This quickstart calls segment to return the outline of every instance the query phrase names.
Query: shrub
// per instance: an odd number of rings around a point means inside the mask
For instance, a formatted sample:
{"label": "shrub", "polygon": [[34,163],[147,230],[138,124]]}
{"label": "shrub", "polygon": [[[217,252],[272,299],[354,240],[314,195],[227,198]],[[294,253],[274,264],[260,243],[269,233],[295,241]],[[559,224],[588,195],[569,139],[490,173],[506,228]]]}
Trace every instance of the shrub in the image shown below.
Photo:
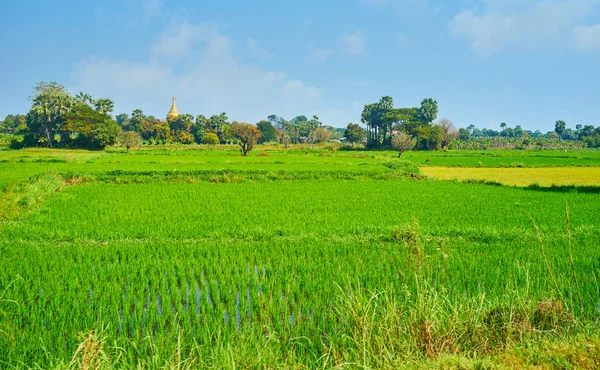
{"label": "shrub", "polygon": [[215,145],[219,144],[219,140],[218,136],[214,133],[211,133],[213,132],[205,134],[202,138],[202,143],[210,145]]}

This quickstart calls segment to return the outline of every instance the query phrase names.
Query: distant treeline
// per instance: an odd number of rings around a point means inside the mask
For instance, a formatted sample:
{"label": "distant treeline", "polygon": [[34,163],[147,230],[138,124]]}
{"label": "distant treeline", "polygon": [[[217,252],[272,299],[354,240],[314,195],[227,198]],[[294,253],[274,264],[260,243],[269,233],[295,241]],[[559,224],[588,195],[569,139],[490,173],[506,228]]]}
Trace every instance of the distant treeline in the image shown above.
{"label": "distant treeline", "polygon": [[[123,113],[112,117],[114,102],[107,98],[94,99],[88,94],[83,93],[73,96],[60,84],[53,82],[40,82],[34,89],[34,95],[30,98],[32,105],[27,115],[8,115],[0,124],[0,134],[10,135],[11,146],[15,148],[37,146],[100,149],[124,140],[128,147],[133,139],[148,144],[168,144],[172,143],[191,144],[226,144],[237,143],[246,140],[249,132],[251,136],[251,141],[260,143],[277,141],[284,144],[306,142],[314,143],[341,139],[344,135],[344,129],[325,126],[316,115],[309,119],[305,115],[298,116],[289,121],[275,115],[270,116],[254,125],[257,131],[250,130],[242,133],[243,138],[236,134],[235,128],[247,123],[229,122],[226,112],[211,116],[183,114],[163,120],[155,117],[145,115],[141,109],[134,109],[131,115]],[[135,133],[138,135],[121,135],[124,133]]]}
{"label": "distant treeline", "polygon": [[392,97],[386,96],[381,98],[379,102],[365,105],[361,117],[361,122],[367,126],[367,146],[374,148],[392,146],[401,151],[413,149],[427,150],[452,149],[532,148],[600,147],[600,127],[596,128],[590,125],[576,125],[574,129],[568,128],[565,122],[560,120],[555,123],[555,130],[545,133],[523,129],[521,126],[510,127],[505,123],[500,124],[501,131],[489,129],[479,129],[473,125],[457,129],[453,122],[447,118],[441,118],[436,121],[438,113],[438,102],[430,98],[424,99],[419,107],[394,108],[394,103]]}
{"label": "distant treeline", "polygon": [[438,102],[430,98],[423,99],[419,107],[395,108],[393,99],[388,96],[382,97],[378,102],[365,105],[361,115],[361,121],[366,130],[360,124],[350,123],[345,129],[324,125],[316,114],[309,118],[303,115],[287,120],[274,114],[254,125],[229,121],[226,112],[211,116],[183,114],[165,119],[145,115],[141,109],[135,109],[131,114],[121,113],[113,117],[114,102],[106,98],[93,99],[90,95],[83,93],[73,96],[61,85],[55,82],[40,82],[34,89],[34,95],[30,98],[32,105],[27,114],[8,115],[0,124],[0,144],[9,144],[14,148],[38,146],[73,148],[102,149],[108,146],[120,143],[128,148],[141,143],[150,144],[226,144],[239,143],[244,153],[249,142],[251,148],[254,143],[278,142],[286,146],[290,143],[314,143],[334,141],[363,144],[369,148],[395,148],[402,152],[406,150],[521,148],[565,148],[600,147],[600,127],[578,125],[569,129],[564,121],[556,121],[555,131],[547,132],[525,130],[519,126],[512,128],[505,123],[500,124],[501,131],[477,128],[473,125],[459,129],[447,118],[438,118]]}

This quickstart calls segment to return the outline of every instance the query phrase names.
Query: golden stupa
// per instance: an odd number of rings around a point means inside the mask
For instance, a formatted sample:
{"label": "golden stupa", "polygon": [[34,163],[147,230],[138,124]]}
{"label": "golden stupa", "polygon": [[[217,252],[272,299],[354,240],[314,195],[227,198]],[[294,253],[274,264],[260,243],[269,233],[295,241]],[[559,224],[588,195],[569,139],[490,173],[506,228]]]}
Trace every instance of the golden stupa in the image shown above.
{"label": "golden stupa", "polygon": [[176,99],[174,96],[172,99],[172,105],[167,115],[167,120],[177,118],[180,114],[177,108],[176,103]]}

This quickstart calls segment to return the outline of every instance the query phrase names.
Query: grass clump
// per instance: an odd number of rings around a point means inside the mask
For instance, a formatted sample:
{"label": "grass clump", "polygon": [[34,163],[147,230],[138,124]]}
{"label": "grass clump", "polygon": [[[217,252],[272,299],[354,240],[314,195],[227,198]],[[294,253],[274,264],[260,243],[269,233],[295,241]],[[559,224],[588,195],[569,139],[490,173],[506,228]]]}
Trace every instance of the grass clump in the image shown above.
{"label": "grass clump", "polygon": [[50,197],[54,194],[63,190],[66,184],[63,178],[56,174],[48,173],[37,175],[25,182],[20,183],[4,191],[0,197],[0,224],[4,224],[17,218],[24,213],[30,212],[38,208]]}

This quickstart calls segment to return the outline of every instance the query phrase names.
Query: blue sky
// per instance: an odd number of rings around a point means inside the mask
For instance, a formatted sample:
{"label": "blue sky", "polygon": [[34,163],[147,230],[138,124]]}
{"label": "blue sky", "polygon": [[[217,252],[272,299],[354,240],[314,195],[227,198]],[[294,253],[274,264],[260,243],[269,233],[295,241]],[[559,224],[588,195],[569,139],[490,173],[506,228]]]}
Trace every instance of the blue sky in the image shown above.
{"label": "blue sky", "polygon": [[45,2],[26,0],[18,2],[3,1],[0,7],[0,51],[0,118],[9,113],[26,113],[30,105],[28,99],[36,82],[49,79],[63,83],[73,94],[84,91],[95,97],[113,98],[117,114],[137,108],[161,118],[169,111],[171,96],[176,96],[180,112],[211,115],[225,110],[231,120],[255,122],[273,113],[289,119],[300,114],[318,114],[324,123],[340,127],[359,120],[362,106],[386,94],[393,97],[397,107],[417,106],[423,97],[431,97],[439,101],[440,115],[451,119],[458,126],[497,128],[502,121],[529,129],[553,130],[555,120],[562,119],[572,128],[577,124],[600,124],[600,0],[352,0],[170,1],[150,0]]}

